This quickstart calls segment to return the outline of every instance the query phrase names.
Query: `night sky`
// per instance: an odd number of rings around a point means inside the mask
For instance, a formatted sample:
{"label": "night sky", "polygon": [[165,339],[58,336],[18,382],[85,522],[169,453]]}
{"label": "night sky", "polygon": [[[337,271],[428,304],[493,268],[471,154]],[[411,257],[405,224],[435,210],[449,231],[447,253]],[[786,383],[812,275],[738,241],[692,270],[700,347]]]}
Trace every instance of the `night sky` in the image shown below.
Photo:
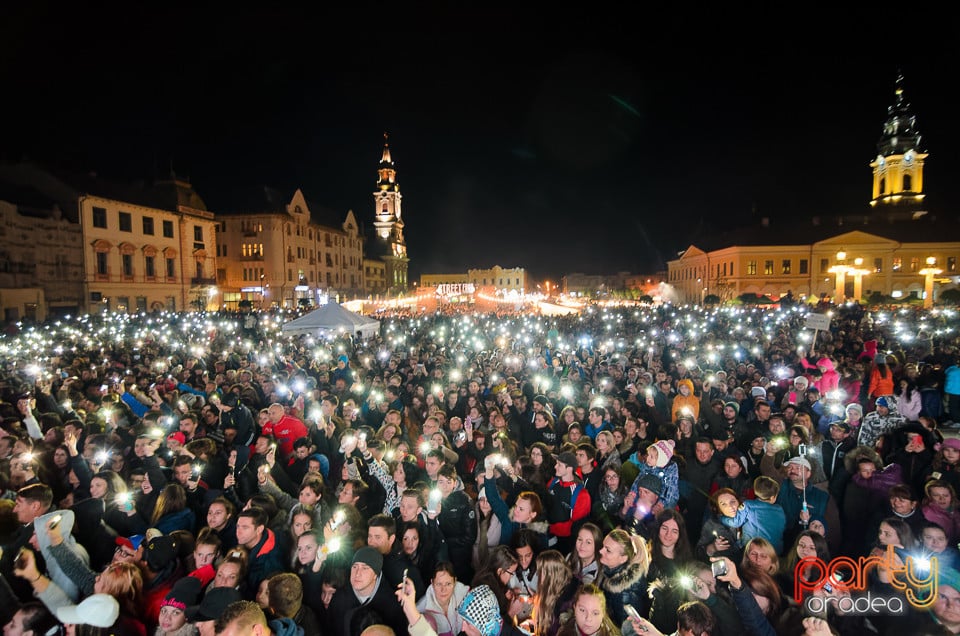
{"label": "night sky", "polygon": [[[187,176],[213,212],[230,212],[240,187],[263,183],[287,192],[302,186],[308,199],[369,223],[383,132],[388,130],[401,188],[412,274],[494,266],[525,266],[533,276],[554,278],[567,272],[655,271],[698,236],[771,217],[778,218],[864,212],[870,192],[870,168],[899,67],[929,156],[925,175],[929,210],[943,216],[957,215],[960,135],[956,114],[956,36],[939,30],[937,17],[905,16],[904,4],[885,11],[871,4],[841,16],[835,7],[810,10],[810,16],[768,15],[725,8],[706,11],[685,4],[677,13],[658,13],[641,3],[613,7],[584,2],[571,11],[558,3],[522,9],[491,4],[433,3],[350,4],[352,13],[236,8],[223,12],[187,5],[147,10],[128,2],[95,10],[33,2],[6,8],[0,31],[0,79],[6,116],[0,124],[0,160],[28,159],[123,180],[146,179],[170,173]],[[863,15],[877,15],[875,23],[860,23]]]}

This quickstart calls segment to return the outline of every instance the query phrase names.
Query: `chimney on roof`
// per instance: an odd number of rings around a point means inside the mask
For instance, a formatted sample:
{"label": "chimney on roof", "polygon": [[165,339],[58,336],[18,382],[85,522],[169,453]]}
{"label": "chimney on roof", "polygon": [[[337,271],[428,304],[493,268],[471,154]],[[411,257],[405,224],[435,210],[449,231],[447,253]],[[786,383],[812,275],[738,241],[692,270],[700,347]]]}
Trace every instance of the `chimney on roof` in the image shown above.
{"label": "chimney on roof", "polygon": [[769,217],[762,217],[760,221],[761,227],[768,228],[770,224],[770,220]]}

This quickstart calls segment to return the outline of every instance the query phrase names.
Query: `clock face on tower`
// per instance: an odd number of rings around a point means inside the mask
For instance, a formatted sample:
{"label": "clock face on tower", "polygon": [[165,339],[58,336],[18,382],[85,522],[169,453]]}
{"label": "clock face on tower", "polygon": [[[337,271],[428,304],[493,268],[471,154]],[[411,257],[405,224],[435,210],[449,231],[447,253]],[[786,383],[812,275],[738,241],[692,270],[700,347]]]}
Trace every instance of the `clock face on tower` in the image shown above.
{"label": "clock face on tower", "polygon": [[908,163],[912,161],[913,157],[913,155],[912,151],[908,151],[904,156],[904,161]]}

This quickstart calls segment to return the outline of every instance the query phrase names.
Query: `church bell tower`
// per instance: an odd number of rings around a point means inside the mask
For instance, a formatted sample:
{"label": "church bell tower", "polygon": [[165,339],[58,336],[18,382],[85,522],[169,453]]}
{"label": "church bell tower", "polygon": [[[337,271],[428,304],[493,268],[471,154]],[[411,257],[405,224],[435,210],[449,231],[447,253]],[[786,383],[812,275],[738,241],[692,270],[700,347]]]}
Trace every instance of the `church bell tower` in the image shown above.
{"label": "church bell tower", "polygon": [[921,137],[916,124],[916,118],[911,111],[910,105],[906,100],[903,87],[904,79],[901,73],[896,80],[894,103],[887,109],[888,116],[883,126],[883,132],[878,144],[878,156],[869,164],[873,170],[873,183],[871,205],[875,211],[904,212],[920,213],[922,209],[924,196],[923,187],[923,172],[924,162],[928,154],[921,149]]}
{"label": "church bell tower", "polygon": [[407,289],[409,260],[403,233],[404,226],[401,209],[402,196],[396,178],[396,171],[391,155],[387,134],[385,132],[383,150],[378,169],[378,179],[374,193],[375,205],[374,225],[379,255],[384,262],[387,288],[393,291],[402,291]]}

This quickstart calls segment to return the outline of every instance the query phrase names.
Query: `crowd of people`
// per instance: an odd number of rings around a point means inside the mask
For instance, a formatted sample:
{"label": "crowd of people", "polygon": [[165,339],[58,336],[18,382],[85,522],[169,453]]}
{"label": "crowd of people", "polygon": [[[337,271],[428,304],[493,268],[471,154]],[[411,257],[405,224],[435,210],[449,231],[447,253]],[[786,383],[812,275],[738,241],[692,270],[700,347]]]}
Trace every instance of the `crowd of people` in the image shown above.
{"label": "crowd of people", "polygon": [[804,328],[807,309],[709,309],[667,306],[606,309],[592,305],[578,315],[490,314],[383,315],[380,336],[366,341],[351,333],[291,337],[282,333],[283,313],[223,314],[168,313],[69,317],[9,333],[0,343],[0,614],[5,636],[56,634],[210,636],[214,634],[478,636],[597,636],[829,634],[960,634],[960,437],[960,374],[956,312],[941,309],[869,311],[857,305],[832,307],[829,332]]}

